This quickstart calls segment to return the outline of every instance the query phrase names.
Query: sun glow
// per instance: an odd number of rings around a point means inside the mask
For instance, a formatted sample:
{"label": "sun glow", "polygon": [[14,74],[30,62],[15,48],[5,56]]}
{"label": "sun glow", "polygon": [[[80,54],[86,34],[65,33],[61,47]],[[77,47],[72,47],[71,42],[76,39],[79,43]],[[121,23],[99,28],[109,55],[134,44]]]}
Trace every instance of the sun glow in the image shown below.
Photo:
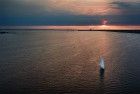
{"label": "sun glow", "polygon": [[108,21],[107,19],[103,19],[102,21],[102,25],[107,25]]}

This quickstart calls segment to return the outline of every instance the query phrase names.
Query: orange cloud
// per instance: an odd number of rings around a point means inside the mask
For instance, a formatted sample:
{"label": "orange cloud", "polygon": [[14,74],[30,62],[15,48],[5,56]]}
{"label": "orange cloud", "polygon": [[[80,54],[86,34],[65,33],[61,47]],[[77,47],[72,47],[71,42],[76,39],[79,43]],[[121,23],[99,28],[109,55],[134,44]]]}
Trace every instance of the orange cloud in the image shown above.
{"label": "orange cloud", "polygon": [[40,0],[40,2],[42,1],[42,5],[48,10],[48,9],[53,12],[53,11],[62,12],[60,11],[64,12],[68,12],[77,15],[75,14],[80,15],[80,14],[85,15],[101,15],[114,14],[118,14],[119,12],[120,11],[116,9],[112,9],[111,5],[110,7],[110,2],[113,0],[47,0],[45,4],[43,1],[45,1],[45,0]]}

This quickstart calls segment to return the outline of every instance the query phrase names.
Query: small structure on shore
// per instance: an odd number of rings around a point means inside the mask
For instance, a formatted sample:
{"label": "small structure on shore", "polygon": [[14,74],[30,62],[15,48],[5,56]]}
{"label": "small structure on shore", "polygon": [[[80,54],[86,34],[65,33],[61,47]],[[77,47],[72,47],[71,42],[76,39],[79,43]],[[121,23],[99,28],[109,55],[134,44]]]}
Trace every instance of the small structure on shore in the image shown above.
{"label": "small structure on shore", "polygon": [[4,31],[0,31],[0,34],[6,34],[10,32]]}

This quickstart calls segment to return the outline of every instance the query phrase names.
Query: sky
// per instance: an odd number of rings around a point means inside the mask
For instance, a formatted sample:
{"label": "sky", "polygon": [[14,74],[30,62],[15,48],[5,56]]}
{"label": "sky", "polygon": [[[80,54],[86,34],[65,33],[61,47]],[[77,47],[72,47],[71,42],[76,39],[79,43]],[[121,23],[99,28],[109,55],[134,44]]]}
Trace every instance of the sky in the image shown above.
{"label": "sky", "polygon": [[108,20],[108,24],[113,25],[140,25],[140,0],[0,0],[0,26],[18,26],[18,25],[22,26],[33,25],[31,26],[38,25],[100,25],[103,19],[107,19]]}

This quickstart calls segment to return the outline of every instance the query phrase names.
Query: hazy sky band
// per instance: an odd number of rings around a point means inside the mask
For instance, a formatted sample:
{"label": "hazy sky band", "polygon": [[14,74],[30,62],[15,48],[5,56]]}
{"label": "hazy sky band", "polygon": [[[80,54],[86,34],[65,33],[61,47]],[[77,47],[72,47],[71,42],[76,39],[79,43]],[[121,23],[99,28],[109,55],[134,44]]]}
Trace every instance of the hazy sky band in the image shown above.
{"label": "hazy sky band", "polygon": [[90,0],[0,0],[0,25],[92,25],[101,24],[101,20],[104,19],[108,19],[110,25],[111,24],[124,24],[139,25],[140,23],[140,1],[138,0]]}

